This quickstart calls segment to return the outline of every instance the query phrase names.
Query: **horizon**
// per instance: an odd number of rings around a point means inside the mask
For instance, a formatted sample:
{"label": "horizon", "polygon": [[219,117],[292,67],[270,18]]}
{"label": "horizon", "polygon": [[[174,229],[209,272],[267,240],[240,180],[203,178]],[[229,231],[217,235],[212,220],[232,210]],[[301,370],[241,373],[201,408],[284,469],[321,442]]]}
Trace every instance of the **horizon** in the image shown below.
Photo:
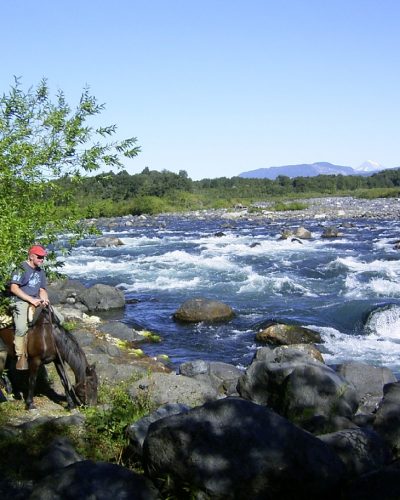
{"label": "horizon", "polygon": [[142,151],[135,159],[125,161],[125,169],[132,175],[147,167],[151,170],[186,171],[191,179],[230,177],[271,165],[316,164],[315,158],[330,158],[329,163],[357,168],[369,157],[386,168],[398,167],[397,125],[400,108],[398,96],[399,66],[395,64],[400,46],[397,22],[400,12],[400,3],[394,0],[340,0],[324,4],[317,0],[276,2],[271,0],[251,0],[245,4],[236,0],[194,2],[150,0],[146,2],[118,0],[112,4],[100,1],[57,3],[45,0],[37,4],[22,0],[2,4],[4,22],[0,36],[4,47],[0,74],[3,93],[7,93],[16,76],[20,77],[23,88],[35,87],[44,76],[52,92],[63,90],[70,105],[74,108],[85,86],[106,108],[98,120],[102,125],[116,123],[118,130],[117,139],[135,136]]}

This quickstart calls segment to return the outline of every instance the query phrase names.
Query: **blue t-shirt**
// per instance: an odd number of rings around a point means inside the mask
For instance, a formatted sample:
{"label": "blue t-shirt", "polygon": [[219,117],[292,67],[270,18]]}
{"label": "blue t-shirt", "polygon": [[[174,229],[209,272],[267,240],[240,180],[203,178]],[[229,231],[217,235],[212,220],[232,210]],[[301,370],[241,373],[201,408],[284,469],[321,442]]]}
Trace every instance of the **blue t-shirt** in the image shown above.
{"label": "blue t-shirt", "polygon": [[47,288],[47,282],[45,273],[43,269],[39,267],[32,268],[27,262],[23,262],[21,268],[15,270],[11,278],[10,284],[16,284],[20,286],[20,289],[32,297],[39,297],[39,290],[42,288]]}

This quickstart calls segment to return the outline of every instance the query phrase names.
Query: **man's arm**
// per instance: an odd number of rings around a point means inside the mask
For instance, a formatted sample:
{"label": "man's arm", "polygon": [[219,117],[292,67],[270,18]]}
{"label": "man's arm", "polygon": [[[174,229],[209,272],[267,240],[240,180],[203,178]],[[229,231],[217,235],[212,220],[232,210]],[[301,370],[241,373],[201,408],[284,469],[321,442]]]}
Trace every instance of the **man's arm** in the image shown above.
{"label": "man's arm", "polygon": [[[33,297],[32,297],[23,291],[18,284],[14,283],[12,283],[10,287],[10,291],[16,296],[25,301],[35,306],[36,307],[40,305],[41,303],[41,299]],[[46,295],[47,297],[47,293],[46,291]]]}

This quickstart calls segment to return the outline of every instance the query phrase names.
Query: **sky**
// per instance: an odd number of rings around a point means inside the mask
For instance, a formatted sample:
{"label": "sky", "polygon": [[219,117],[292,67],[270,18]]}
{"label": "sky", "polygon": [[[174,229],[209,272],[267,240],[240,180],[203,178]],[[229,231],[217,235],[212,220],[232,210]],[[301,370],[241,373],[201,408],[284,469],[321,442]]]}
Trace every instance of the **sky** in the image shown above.
{"label": "sky", "polygon": [[192,180],[236,176],[242,172],[266,167],[325,161],[356,168],[366,160],[373,160],[388,168],[400,166],[399,135],[400,113],[400,2],[395,0],[114,0],[0,0],[2,23],[1,29],[0,92],[6,94],[18,75],[24,88],[34,87],[45,77],[52,91],[63,90],[70,105],[75,107],[85,86],[105,107],[100,120],[102,125],[116,123],[118,139],[135,136],[142,153],[124,164],[130,174],[140,173],[146,166],[151,170],[186,171]]}

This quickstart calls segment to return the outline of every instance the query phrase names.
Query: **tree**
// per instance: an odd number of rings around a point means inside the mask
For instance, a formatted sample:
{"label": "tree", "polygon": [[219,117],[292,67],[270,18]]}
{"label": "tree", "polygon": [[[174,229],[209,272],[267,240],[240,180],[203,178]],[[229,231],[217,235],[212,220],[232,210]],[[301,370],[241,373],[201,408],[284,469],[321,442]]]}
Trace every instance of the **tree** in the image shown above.
{"label": "tree", "polygon": [[[66,186],[75,184],[86,173],[102,167],[122,168],[122,157],[133,158],[141,150],[136,145],[136,137],[116,142],[110,139],[116,132],[116,125],[95,128],[89,122],[105,108],[90,94],[88,89],[83,90],[78,104],[74,110],[67,104],[64,94],[61,90],[52,99],[47,82],[44,78],[36,87],[24,91],[19,79],[15,79],[15,84],[0,98],[0,291],[4,290],[12,268],[19,262],[25,259],[27,250],[32,243],[39,242],[52,248],[62,233],[71,235],[69,243],[84,234]],[[71,204],[68,216],[58,214],[57,207],[65,203]],[[61,183],[56,181],[64,177],[70,178],[72,183]],[[50,260],[55,257],[51,252]]]}

